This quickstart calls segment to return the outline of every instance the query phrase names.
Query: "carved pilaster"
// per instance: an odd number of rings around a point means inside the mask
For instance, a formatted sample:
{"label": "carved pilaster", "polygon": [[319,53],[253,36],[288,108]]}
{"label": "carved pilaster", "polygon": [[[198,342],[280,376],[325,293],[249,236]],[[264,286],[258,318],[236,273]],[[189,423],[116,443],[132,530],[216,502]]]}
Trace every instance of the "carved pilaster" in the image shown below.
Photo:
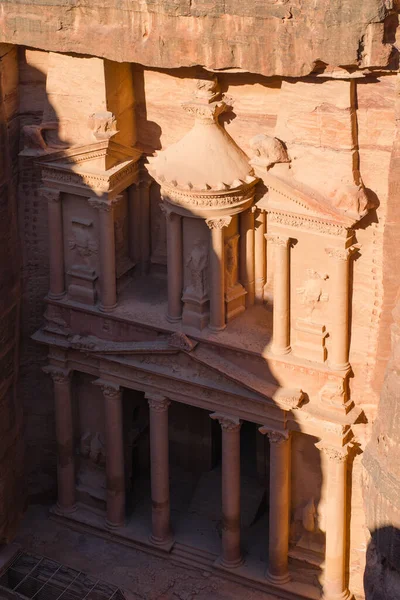
{"label": "carved pilaster", "polygon": [[226,217],[214,218],[210,219],[206,219],[206,223],[209,229],[212,230],[221,230],[226,227],[230,225],[232,218],[233,217],[227,216]]}

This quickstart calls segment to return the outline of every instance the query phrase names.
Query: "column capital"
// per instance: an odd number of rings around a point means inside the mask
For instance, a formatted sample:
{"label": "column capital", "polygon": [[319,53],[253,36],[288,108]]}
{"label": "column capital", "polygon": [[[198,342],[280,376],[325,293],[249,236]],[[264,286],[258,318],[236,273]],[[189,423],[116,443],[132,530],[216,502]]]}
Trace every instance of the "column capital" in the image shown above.
{"label": "column capital", "polygon": [[360,245],[356,244],[344,249],[342,248],[331,247],[325,248],[325,251],[328,256],[338,261],[344,262],[348,260],[349,257],[360,249]]}
{"label": "column capital", "polygon": [[72,374],[72,370],[68,369],[64,369],[53,365],[49,365],[42,368],[42,371],[51,376],[54,383],[59,383],[61,384],[65,383],[69,383]]}
{"label": "column capital", "polygon": [[98,379],[94,381],[93,380],[93,384],[100,387],[105,397],[118,399],[121,394],[121,388],[118,384],[102,379]]}
{"label": "column capital", "polygon": [[145,392],[145,398],[147,399],[150,409],[158,412],[162,412],[167,411],[171,403],[169,399],[161,394],[149,392],[149,393]]}
{"label": "column capital", "polygon": [[61,198],[61,193],[59,190],[51,188],[41,187],[40,190],[40,196],[45,200],[50,203],[56,203],[60,202]]}
{"label": "column capital", "polygon": [[348,455],[348,446],[339,447],[328,444],[322,440],[314,444],[318,449],[326,454],[330,461],[338,463],[346,462]]}
{"label": "column capital", "polygon": [[239,430],[241,426],[242,422],[238,417],[232,416],[227,415],[219,413],[213,413],[209,416],[214,420],[218,420],[221,426],[224,431],[232,431]]}
{"label": "column capital", "polygon": [[169,220],[176,214],[170,206],[168,205],[163,201],[162,201],[159,206],[161,211],[164,215],[167,220]]}
{"label": "column capital", "polygon": [[110,199],[94,197],[88,198],[88,202],[91,207],[104,212],[111,212],[114,207],[118,204],[122,197],[123,196],[117,196],[114,198]]}
{"label": "column capital", "polygon": [[291,239],[289,236],[285,236],[280,234],[268,234],[270,233],[266,234],[265,235],[266,240],[277,246],[284,246],[289,247]]}
{"label": "column capital", "polygon": [[291,436],[291,432],[287,430],[283,431],[278,431],[272,430],[266,426],[262,426],[259,428],[259,432],[264,435],[266,434],[268,436],[270,443],[276,444],[280,444],[288,441]]}
{"label": "column capital", "polygon": [[210,230],[216,229],[221,230],[225,227],[229,226],[231,222],[232,218],[231,216],[225,216],[227,217],[214,218],[206,219],[206,224]]}

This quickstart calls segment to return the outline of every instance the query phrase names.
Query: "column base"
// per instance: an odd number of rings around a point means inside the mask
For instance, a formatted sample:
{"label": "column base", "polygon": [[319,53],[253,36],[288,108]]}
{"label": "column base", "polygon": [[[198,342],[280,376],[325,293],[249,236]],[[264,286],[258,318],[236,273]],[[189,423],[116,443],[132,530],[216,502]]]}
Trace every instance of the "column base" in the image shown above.
{"label": "column base", "polygon": [[265,575],[267,580],[272,583],[276,585],[280,585],[288,583],[291,580],[289,572],[283,575],[274,575],[272,574],[267,570]]}
{"label": "column base", "polygon": [[330,592],[324,593],[323,592],[322,599],[323,600],[353,600],[353,596],[348,589],[338,594],[332,593],[334,594],[328,593]]}
{"label": "column base", "polygon": [[125,521],[123,521],[120,523],[112,523],[107,518],[105,522],[107,529],[111,530],[115,530],[125,526]]}
{"label": "column base", "polygon": [[283,347],[285,348],[280,347],[276,347],[273,345],[272,344],[271,349],[272,354],[277,355],[286,355],[290,353],[291,351],[291,346]]}
{"label": "column base", "polygon": [[338,371],[348,371],[351,367],[350,362],[339,364],[332,363],[328,361],[329,366],[331,370]]}
{"label": "column base", "polygon": [[150,534],[149,539],[150,543],[157,547],[162,548],[169,551],[172,547],[174,543],[174,538],[171,532],[166,538],[158,538]]}
{"label": "column base", "polygon": [[210,324],[209,323],[208,328],[213,332],[217,332],[225,330],[226,326],[226,324],[225,324],[222,326],[216,327]]}
{"label": "column base", "polygon": [[182,319],[182,315],[178,317],[174,317],[167,314],[166,317],[167,321],[171,323],[176,323],[181,321]]}
{"label": "column base", "polygon": [[63,516],[69,515],[77,511],[77,505],[75,504],[69,507],[62,507],[60,504],[56,503],[55,507],[54,505],[54,510],[58,515]]}
{"label": "column base", "polygon": [[111,312],[117,307],[117,303],[113,304],[115,305],[108,306],[104,306],[100,304],[99,306],[99,310],[102,312],[106,313]]}
{"label": "column base", "polygon": [[225,560],[222,556],[221,558],[220,556],[219,563],[222,567],[229,569],[232,569],[237,568],[244,564],[244,559],[242,555],[241,557],[233,561],[229,561]]}
{"label": "column base", "polygon": [[47,295],[47,298],[51,300],[60,300],[66,297],[67,293],[65,290],[64,292],[57,294],[55,294],[49,291]]}

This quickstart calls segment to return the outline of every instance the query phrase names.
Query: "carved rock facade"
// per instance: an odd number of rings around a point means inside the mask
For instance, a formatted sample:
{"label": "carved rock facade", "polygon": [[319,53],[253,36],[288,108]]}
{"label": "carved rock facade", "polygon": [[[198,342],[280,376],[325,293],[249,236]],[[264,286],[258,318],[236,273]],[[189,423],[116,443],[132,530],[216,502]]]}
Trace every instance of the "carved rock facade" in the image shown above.
{"label": "carved rock facade", "polygon": [[[95,46],[99,36],[86,36],[85,47],[75,37],[85,21],[85,11],[65,40],[63,26],[56,37],[51,33],[59,8],[51,7],[47,33],[22,24],[14,35],[11,21],[29,23],[31,12],[19,17],[20,2],[11,16],[5,2],[0,26],[11,39],[41,46],[56,44],[54,51],[19,49],[21,144],[19,177],[20,227],[26,295],[22,313],[23,330],[21,395],[27,408],[28,476],[46,491],[40,472],[50,473],[50,489],[58,473],[58,501],[52,512],[54,518],[88,524],[101,534],[176,556],[179,539],[170,522],[174,468],[184,465],[198,476],[198,490],[207,472],[217,473],[220,496],[218,538],[212,569],[238,577],[286,597],[363,598],[362,579],[367,535],[362,496],[362,455],[375,414],[384,368],[379,358],[388,353],[387,325],[398,277],[386,264],[398,246],[394,221],[398,191],[395,50],[391,43],[396,5],[370,1],[362,6],[362,22],[347,3],[331,4],[299,56],[297,39],[310,26],[301,7],[280,2],[243,6],[224,3],[237,39],[234,52],[226,39],[220,53],[216,51],[228,19],[216,19],[207,61],[193,38],[187,54],[170,42],[161,55],[153,39],[163,40],[181,20],[196,20],[207,40],[211,16],[201,4],[147,2],[146,20],[142,4],[133,7],[133,25],[121,24],[119,44],[110,44],[105,60]],[[280,40],[265,53],[251,52],[260,25]],[[157,70],[196,62],[221,70],[238,66],[250,73]],[[252,496],[243,489],[244,480],[263,490],[251,520],[247,511]],[[264,549],[260,559],[244,531],[250,521]],[[315,55],[328,24],[330,36],[316,66]],[[388,422],[375,425],[386,453]],[[257,74],[312,75],[302,79],[264,78]],[[57,463],[39,448],[57,443]],[[42,425],[51,415],[56,435],[33,423]],[[141,477],[148,477],[152,495],[140,488]],[[252,28],[245,53],[241,47],[247,26]],[[10,447],[21,436],[15,419]],[[141,44],[126,43],[141,30]],[[149,63],[152,69],[112,59]],[[205,550],[193,540],[193,554]],[[367,506],[366,514],[373,523],[374,509]],[[333,22],[342,7],[347,17]],[[146,522],[140,503],[152,514]],[[256,473],[245,470],[247,456]],[[186,520],[187,535],[196,525]],[[41,398],[32,397],[32,381]],[[16,331],[17,320],[4,321]],[[74,23],[77,6],[67,17]],[[40,366],[53,378],[47,383]]]}

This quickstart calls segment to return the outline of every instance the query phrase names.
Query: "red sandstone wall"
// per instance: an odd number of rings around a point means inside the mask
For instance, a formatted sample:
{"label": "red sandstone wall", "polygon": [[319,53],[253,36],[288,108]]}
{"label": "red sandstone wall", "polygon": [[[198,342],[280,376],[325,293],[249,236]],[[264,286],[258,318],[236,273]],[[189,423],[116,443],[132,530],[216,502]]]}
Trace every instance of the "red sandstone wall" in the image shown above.
{"label": "red sandstone wall", "polygon": [[18,139],[18,70],[17,53],[14,47],[3,44],[0,47],[0,238],[1,242],[0,247],[0,544],[12,538],[24,507],[23,454],[22,433],[22,414],[17,389],[20,298],[20,265],[19,244],[17,228],[17,213],[16,194]]}
{"label": "red sandstone wall", "polygon": [[62,52],[73,52],[104,57],[117,61],[135,62],[157,68],[176,68],[182,66],[200,65],[218,69],[237,68],[266,75],[303,76],[310,73],[316,64],[373,67],[385,67],[390,63],[398,0],[321,0],[311,3],[298,0],[175,0],[87,0],[83,3],[48,0],[2,0],[0,7],[0,38],[8,42]]}

